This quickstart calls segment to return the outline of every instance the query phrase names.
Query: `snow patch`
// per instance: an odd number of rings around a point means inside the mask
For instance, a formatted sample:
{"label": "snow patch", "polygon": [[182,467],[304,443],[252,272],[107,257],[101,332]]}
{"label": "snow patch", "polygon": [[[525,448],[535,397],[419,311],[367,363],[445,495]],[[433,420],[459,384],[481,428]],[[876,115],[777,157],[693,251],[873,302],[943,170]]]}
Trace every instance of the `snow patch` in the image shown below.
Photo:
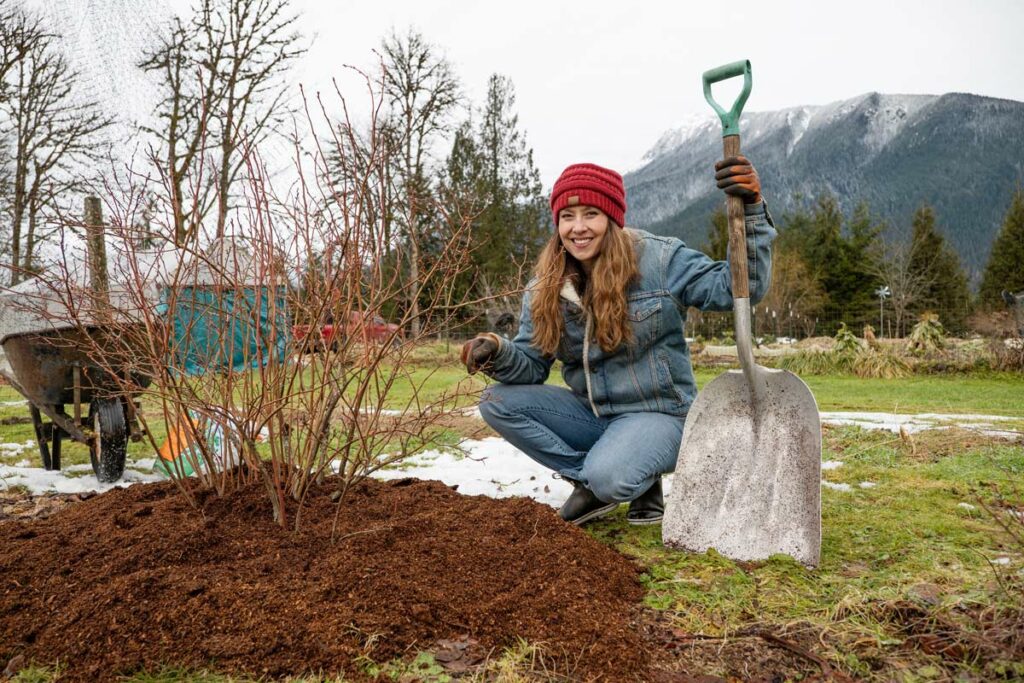
{"label": "snow patch", "polygon": [[844,465],[843,461],[823,461],[821,464],[821,469],[826,471],[836,469]]}
{"label": "snow patch", "polygon": [[7,457],[15,456],[30,448],[34,445],[34,441],[28,439],[24,444],[12,443],[0,443],[0,456]]}
{"label": "snow patch", "polygon": [[976,506],[969,503],[963,502],[957,503],[957,507],[970,511],[977,510]]}
{"label": "snow patch", "polygon": [[674,127],[665,132],[649,150],[644,154],[636,168],[630,170],[637,170],[653,160],[679,147],[709,126],[714,126],[718,121],[713,115],[692,113],[687,115]]}
{"label": "snow patch", "polygon": [[12,466],[0,464],[0,490],[4,490],[17,486],[25,487],[32,493],[70,493],[103,492],[116,488],[123,488],[136,483],[160,481],[164,478],[157,474],[138,471],[138,463],[130,462],[126,467],[122,480],[114,483],[100,483],[88,465],[84,466],[88,473],[76,476],[76,472],[82,472],[82,465],[72,466],[60,471],[50,471],[37,467]]}
{"label": "snow patch", "polygon": [[405,460],[401,469],[389,469],[376,472],[373,476],[386,480],[409,477],[440,481],[449,486],[457,486],[460,493],[468,495],[485,495],[496,498],[525,496],[552,506],[560,506],[572,491],[572,485],[566,481],[552,478],[552,471],[538,464],[503,439],[493,437],[477,441],[473,440],[463,442],[460,447],[467,452],[466,456],[433,450],[423,452]]}
{"label": "snow patch", "polygon": [[786,123],[789,127],[792,136],[787,145],[786,154],[787,157],[791,155],[797,144],[804,135],[808,129],[813,115],[813,110],[807,107],[800,107],[786,111]]}
{"label": "snow patch", "polygon": [[868,481],[864,481],[859,483],[859,487],[863,489],[867,489],[872,488],[877,486],[877,483]]}
{"label": "snow patch", "polygon": [[848,484],[844,483],[836,483],[822,480],[821,484],[825,487],[835,490],[839,491],[848,492],[852,491],[852,487]]}
{"label": "snow patch", "polygon": [[823,424],[857,426],[865,429],[889,431],[898,434],[902,429],[909,433],[914,433],[926,430],[947,429],[954,427],[976,430],[983,435],[1010,438],[1022,436],[1022,432],[1006,429],[1000,429],[997,423],[1019,419],[1005,416],[968,414],[938,414],[934,413],[904,414],[865,412],[820,412],[820,418]]}

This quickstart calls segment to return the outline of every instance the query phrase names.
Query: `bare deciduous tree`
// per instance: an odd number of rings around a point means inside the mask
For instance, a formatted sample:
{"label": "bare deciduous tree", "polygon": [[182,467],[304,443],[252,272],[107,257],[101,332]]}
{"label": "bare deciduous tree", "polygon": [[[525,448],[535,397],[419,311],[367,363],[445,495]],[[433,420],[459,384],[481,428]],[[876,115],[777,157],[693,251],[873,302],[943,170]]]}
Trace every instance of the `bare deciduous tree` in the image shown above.
{"label": "bare deciduous tree", "polygon": [[[145,129],[159,139],[160,150],[153,153],[162,177],[173,222],[173,242],[182,247],[194,233],[209,207],[209,196],[212,186],[200,165],[205,146],[214,90],[211,80],[215,73],[212,69],[204,74],[196,67],[191,49],[194,28],[175,19],[155,50],[139,65],[143,70],[159,74],[165,94],[158,113],[161,127]],[[190,187],[185,187],[186,177],[191,180]]]}
{"label": "bare deciduous tree", "polygon": [[890,299],[894,321],[894,332],[896,336],[903,336],[909,317],[910,310],[930,289],[934,283],[934,276],[927,271],[922,271],[913,267],[915,259],[920,258],[919,252],[924,247],[920,240],[911,239],[903,242],[885,242],[880,245],[872,266],[872,273],[889,289]]}
{"label": "bare deciduous tree", "polygon": [[775,336],[780,336],[784,333],[792,334],[795,328],[806,334],[813,330],[814,320],[820,312],[827,299],[825,292],[797,251],[793,249],[782,248],[773,256],[771,283],[769,291],[758,305],[756,320],[760,330],[768,330]]}
{"label": "bare deciduous tree", "polygon": [[174,219],[174,242],[183,244],[195,235],[204,218],[215,209],[217,238],[224,235],[235,184],[246,168],[244,147],[260,145],[292,111],[285,104],[290,90],[282,77],[291,63],[305,51],[294,28],[296,16],[288,12],[289,0],[201,0],[188,24],[175,20],[159,45],[140,65],[144,70],[159,74],[164,95],[159,115],[163,125],[153,132],[159,140],[160,150],[155,153],[165,181],[168,202]]}
{"label": "bare deciduous tree", "polygon": [[439,136],[448,132],[452,124],[449,118],[459,101],[459,84],[451,64],[418,32],[410,30],[403,36],[393,33],[382,44],[383,67],[381,76],[383,93],[390,110],[390,124],[400,147],[397,169],[400,190],[396,198],[399,206],[397,213],[403,232],[403,246],[408,250],[409,282],[408,302],[411,313],[411,332],[415,337],[421,330],[419,311],[422,224],[427,217],[427,209],[430,204],[428,163],[432,146]]}
{"label": "bare deciduous tree", "polygon": [[15,65],[19,63],[26,57],[29,47],[35,39],[42,37],[44,33],[40,20],[36,17],[30,17],[6,0],[0,0],[0,103],[6,99],[8,87],[5,78]]}
{"label": "bare deciduous tree", "polygon": [[5,139],[10,153],[10,192],[7,211],[10,228],[10,262],[13,269],[12,282],[18,282],[25,271],[32,271],[38,243],[47,236],[41,232],[41,222],[46,211],[56,208],[59,199],[80,184],[82,164],[102,158],[104,148],[97,134],[112,123],[112,119],[103,114],[95,102],[82,99],[76,92],[77,75],[60,51],[58,37],[42,32],[39,21],[16,9],[12,13],[14,27],[5,38],[4,53],[18,57],[6,70],[3,99],[0,103],[0,138]]}

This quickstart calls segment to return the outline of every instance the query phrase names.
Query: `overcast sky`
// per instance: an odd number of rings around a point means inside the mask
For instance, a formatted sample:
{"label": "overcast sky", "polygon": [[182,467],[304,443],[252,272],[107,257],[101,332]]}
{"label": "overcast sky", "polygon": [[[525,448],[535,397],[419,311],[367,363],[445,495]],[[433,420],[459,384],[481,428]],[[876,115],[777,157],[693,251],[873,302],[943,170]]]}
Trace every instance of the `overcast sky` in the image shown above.
{"label": "overcast sky", "polygon": [[447,0],[295,0],[303,14],[302,29],[314,42],[297,77],[313,88],[329,86],[331,76],[342,72],[342,64],[372,65],[372,50],[392,27],[401,31],[413,26],[442,50],[455,67],[469,101],[480,103],[490,73],[498,72],[511,78],[517,91],[517,111],[547,188],[566,164],[587,160],[621,169],[633,166],[664,131],[690,117],[710,112],[701,92],[700,73],[710,67],[745,58],[753,62],[754,86],[747,108],[752,111],[831,102],[867,92],[940,94],[954,90],[1024,101],[1024,0],[808,2],[625,2],[534,0],[500,3]]}
{"label": "overcast sky", "polygon": [[[686,120],[711,113],[701,93],[700,75],[706,69],[743,58],[752,60],[755,84],[747,108],[752,111],[832,102],[872,91],[894,94],[941,94],[952,90],[1024,101],[1024,0],[917,0],[685,2],[627,2],[536,0],[500,3],[447,0],[292,0],[310,50],[291,76],[309,92],[331,88],[331,77],[346,75],[345,63],[371,69],[376,61],[372,51],[389,31],[415,28],[448,57],[462,81],[466,102],[479,105],[492,72],[510,77],[517,91],[517,112],[547,188],[567,164],[591,160],[623,171],[635,165],[662,133]],[[128,118],[151,115],[155,93],[141,81],[135,65],[153,27],[163,25],[172,13],[187,15],[195,0],[21,0],[44,9],[62,29],[89,91]],[[341,80],[346,96],[357,99],[360,90],[351,78]],[[724,91],[718,99],[732,101]]]}

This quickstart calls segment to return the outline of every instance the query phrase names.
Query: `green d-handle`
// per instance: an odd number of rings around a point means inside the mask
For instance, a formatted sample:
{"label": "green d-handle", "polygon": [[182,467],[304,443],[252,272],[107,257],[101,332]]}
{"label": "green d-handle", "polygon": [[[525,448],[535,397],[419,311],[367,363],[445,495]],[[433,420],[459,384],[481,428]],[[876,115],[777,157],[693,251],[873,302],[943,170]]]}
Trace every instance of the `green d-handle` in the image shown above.
{"label": "green d-handle", "polygon": [[[731,135],[739,135],[739,121],[741,112],[750,93],[752,84],[751,65],[749,60],[742,60],[711,69],[703,73],[703,90],[706,99],[719,116],[723,127],[723,137]],[[717,82],[741,75],[744,77],[744,87],[728,113],[712,98],[711,85]]]}

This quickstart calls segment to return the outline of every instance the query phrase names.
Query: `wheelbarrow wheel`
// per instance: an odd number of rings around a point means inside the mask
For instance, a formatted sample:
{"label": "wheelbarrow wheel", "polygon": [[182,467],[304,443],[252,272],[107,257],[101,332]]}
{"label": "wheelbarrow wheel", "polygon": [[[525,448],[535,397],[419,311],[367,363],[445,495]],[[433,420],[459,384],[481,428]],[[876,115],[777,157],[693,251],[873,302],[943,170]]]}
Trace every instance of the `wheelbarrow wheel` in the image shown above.
{"label": "wheelbarrow wheel", "polygon": [[124,409],[121,401],[112,399],[97,399],[90,403],[88,420],[94,431],[94,438],[90,445],[90,459],[95,474],[100,482],[109,483],[119,481],[125,468],[128,432]]}

